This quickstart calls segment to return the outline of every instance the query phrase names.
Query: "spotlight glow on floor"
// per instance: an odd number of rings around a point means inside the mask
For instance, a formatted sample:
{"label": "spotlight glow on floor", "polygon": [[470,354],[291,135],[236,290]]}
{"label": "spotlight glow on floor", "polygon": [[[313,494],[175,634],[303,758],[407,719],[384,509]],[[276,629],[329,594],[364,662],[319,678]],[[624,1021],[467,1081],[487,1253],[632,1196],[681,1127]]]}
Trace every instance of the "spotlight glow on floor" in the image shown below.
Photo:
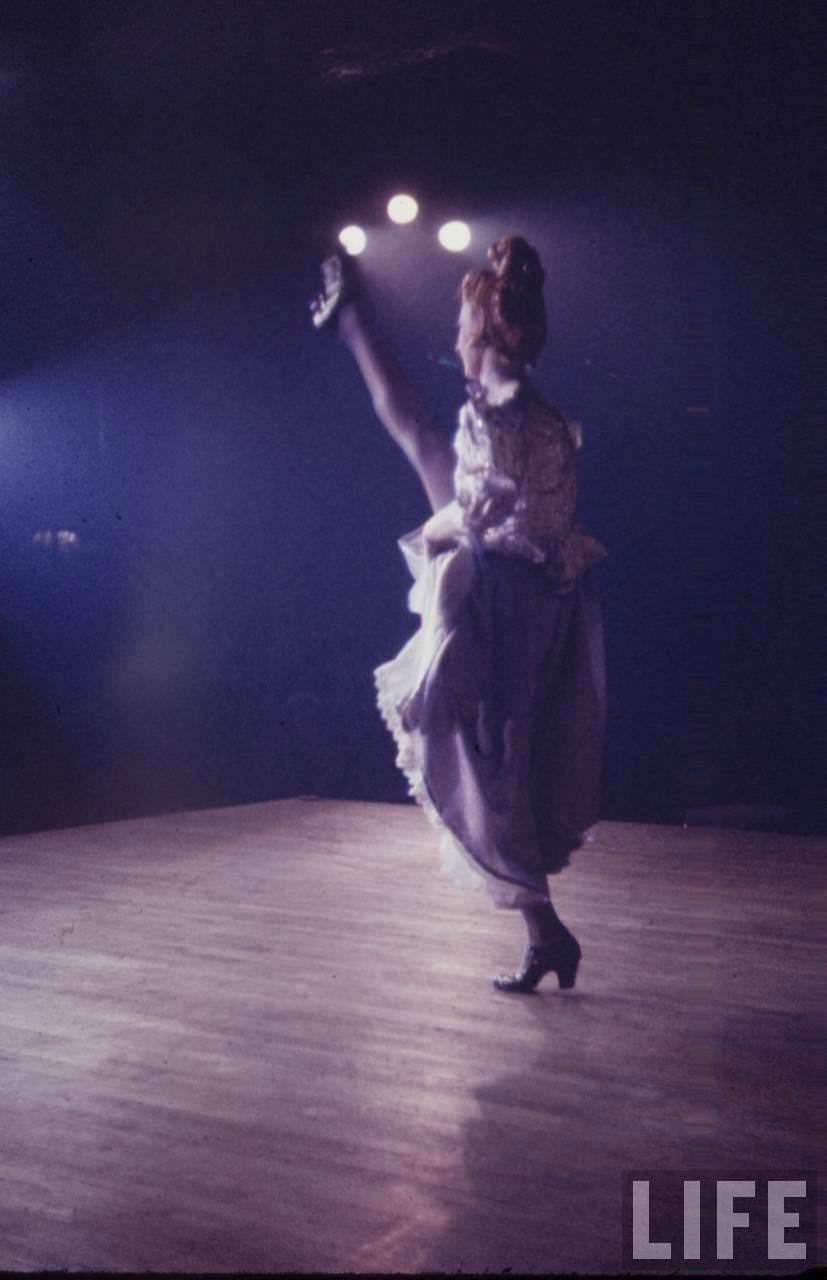
{"label": "spotlight glow on floor", "polygon": [[338,236],[339,241],[347,253],[351,256],[357,256],[363,252],[367,243],[367,238],[365,232],[361,227],[354,225],[349,225],[342,229]]}
{"label": "spotlight glow on floor", "polygon": [[387,206],[387,212],[390,219],[397,224],[403,225],[414,221],[418,214],[419,209],[417,201],[411,195],[399,193],[391,198]]}
{"label": "spotlight glow on floor", "polygon": [[461,221],[452,221],[444,224],[439,230],[438,237],[440,245],[445,249],[452,252],[460,252],[467,248],[471,241],[471,231],[467,224]]}

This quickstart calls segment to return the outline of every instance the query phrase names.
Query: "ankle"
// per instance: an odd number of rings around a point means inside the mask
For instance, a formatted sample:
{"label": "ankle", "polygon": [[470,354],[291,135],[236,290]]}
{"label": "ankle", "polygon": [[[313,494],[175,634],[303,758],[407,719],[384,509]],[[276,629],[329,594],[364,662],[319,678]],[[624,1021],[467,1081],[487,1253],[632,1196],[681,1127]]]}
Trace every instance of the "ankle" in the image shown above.
{"label": "ankle", "polygon": [[359,335],[363,328],[358,310],[352,299],[341,303],[337,319],[339,336],[349,345],[353,339]]}
{"label": "ankle", "polygon": [[558,942],[568,932],[560,920],[551,902],[547,901],[523,908],[522,912],[528,935],[529,945],[536,946],[545,946]]}

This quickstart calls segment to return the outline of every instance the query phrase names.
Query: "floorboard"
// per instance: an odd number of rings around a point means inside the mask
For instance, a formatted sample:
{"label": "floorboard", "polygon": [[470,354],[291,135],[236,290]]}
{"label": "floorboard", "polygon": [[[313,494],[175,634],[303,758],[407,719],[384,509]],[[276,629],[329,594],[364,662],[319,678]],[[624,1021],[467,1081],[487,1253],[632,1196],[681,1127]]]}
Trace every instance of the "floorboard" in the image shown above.
{"label": "floorboard", "polygon": [[[584,953],[576,991],[514,998],[493,991],[488,975],[516,962],[522,946],[520,917],[491,909],[485,896],[457,888],[439,872],[433,831],[415,807],[307,798],[0,839],[0,1269],[232,1271],[623,1271],[621,1174],[633,1170],[764,1177],[824,1169],[825,1025],[827,1021],[824,843],[813,837],[606,823],[552,886],[559,912],[580,937]],[[747,1272],[761,1261],[751,1252],[737,1262]]]}

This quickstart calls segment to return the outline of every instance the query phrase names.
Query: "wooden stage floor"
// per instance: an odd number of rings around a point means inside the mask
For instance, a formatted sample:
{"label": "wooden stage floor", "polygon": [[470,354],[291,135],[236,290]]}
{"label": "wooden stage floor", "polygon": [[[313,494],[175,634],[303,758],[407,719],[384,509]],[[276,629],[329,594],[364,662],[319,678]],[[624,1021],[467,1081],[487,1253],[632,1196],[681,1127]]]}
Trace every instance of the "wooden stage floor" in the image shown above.
{"label": "wooden stage floor", "polygon": [[416,807],[300,799],[0,839],[0,1071],[0,1269],[219,1271],[621,1271],[621,1174],[629,1169],[760,1176],[823,1169],[826,995],[824,842],[813,838],[605,823],[552,886],[560,912],[582,940],[584,958],[575,992],[560,993],[549,979],[532,998],[495,993],[487,978],[517,961],[523,944],[521,919],[454,885],[439,872],[434,833]]}

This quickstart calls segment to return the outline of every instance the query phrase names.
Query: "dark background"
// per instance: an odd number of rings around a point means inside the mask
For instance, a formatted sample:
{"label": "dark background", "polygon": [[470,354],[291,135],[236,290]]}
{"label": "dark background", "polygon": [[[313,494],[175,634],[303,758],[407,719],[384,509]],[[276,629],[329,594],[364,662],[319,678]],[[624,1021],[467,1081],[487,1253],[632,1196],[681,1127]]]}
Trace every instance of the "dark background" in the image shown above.
{"label": "dark background", "polygon": [[[413,628],[396,539],[428,514],[417,480],[382,432],[345,350],[310,328],[306,309],[321,255],[343,222],[358,219],[374,232],[363,264],[397,351],[450,432],[464,391],[458,371],[439,362],[452,351],[457,278],[496,236],[517,230],[536,242],[547,266],[551,338],[536,381],[555,403],[585,424],[580,514],[611,552],[602,572],[611,686],[605,816],[678,823],[716,805],[748,805],[754,820],[816,830],[823,801],[823,571],[815,515],[819,434],[816,337],[820,292],[814,249],[820,153],[815,111],[820,62],[818,6],[654,3],[403,4],[34,0],[0,17],[0,326],[0,831],[19,830],[301,794],[396,800],[406,793],[373,701],[372,668],[393,655]],[[393,229],[384,218],[384,201],[399,186],[418,194],[424,213],[415,228]],[[476,234],[471,252],[454,258],[434,243],[443,216],[465,216]]]}

